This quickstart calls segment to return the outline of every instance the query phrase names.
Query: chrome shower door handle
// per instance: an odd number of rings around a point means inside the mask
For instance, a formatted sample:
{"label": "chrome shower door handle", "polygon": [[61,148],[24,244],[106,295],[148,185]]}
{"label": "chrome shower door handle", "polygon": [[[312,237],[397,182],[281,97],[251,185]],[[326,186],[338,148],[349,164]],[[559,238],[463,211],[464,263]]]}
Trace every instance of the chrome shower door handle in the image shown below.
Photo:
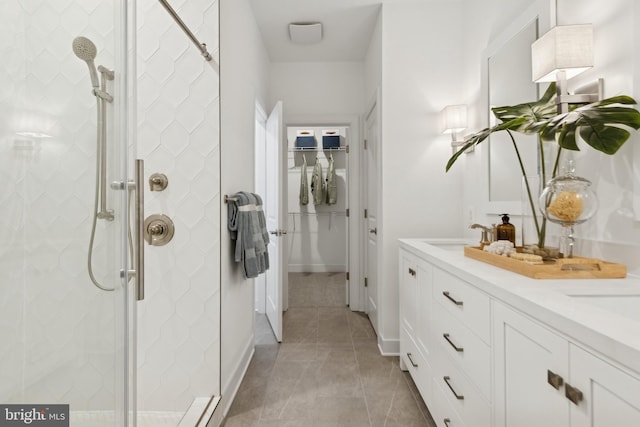
{"label": "chrome shower door handle", "polygon": [[145,221],[144,208],[144,160],[140,159],[136,159],[135,164],[135,181],[134,185],[135,189],[135,241],[136,245],[135,262],[136,292],[136,300],[140,301],[144,299],[145,284],[144,265],[144,245],[145,241],[144,234],[144,225]]}

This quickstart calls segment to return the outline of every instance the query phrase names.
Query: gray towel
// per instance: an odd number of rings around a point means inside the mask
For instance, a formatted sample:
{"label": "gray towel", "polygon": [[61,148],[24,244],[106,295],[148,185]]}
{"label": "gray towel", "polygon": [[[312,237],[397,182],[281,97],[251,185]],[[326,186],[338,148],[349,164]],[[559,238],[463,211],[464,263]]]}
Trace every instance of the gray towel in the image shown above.
{"label": "gray towel", "polygon": [[299,201],[300,205],[304,206],[308,204],[309,200],[308,189],[307,164],[306,157],[303,153],[303,163],[301,169],[301,177],[300,184]]}
{"label": "gray towel", "polygon": [[316,160],[313,171],[312,176],[311,189],[313,196],[314,205],[321,205],[324,201],[324,182],[322,172],[322,167],[318,158]]}
{"label": "gray towel", "polygon": [[327,196],[327,205],[333,205],[337,203],[337,183],[333,155],[331,154],[329,159],[329,163],[327,173],[327,184],[326,188]]}
{"label": "gray towel", "polygon": [[268,252],[269,234],[266,225],[266,219],[264,215],[262,198],[258,194],[250,193],[250,195],[253,200],[255,205],[255,209],[252,213],[253,225],[255,226],[253,233],[259,267],[259,273],[264,273],[269,267],[269,257]]}
{"label": "gray towel", "polygon": [[234,259],[242,264],[244,276],[248,278],[253,278],[264,272],[268,268],[269,264],[267,247],[268,243],[268,234],[266,230],[266,223],[262,209],[262,199],[257,195],[246,192],[238,192],[232,196],[238,201],[228,201],[228,228],[230,232],[231,239],[236,241]]}

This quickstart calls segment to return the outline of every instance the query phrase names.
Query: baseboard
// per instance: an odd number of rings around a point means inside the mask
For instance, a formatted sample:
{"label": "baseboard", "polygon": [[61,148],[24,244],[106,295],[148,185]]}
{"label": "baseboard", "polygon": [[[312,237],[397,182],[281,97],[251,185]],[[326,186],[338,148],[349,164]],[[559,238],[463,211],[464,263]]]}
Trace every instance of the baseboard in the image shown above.
{"label": "baseboard", "polygon": [[177,427],[206,427],[209,423],[220,400],[220,396],[214,396],[210,397],[202,397],[194,399],[190,407],[181,420]]}
{"label": "baseboard", "polygon": [[343,264],[288,264],[288,272],[295,273],[331,273],[346,272],[346,266]]}
{"label": "baseboard", "polygon": [[399,339],[386,339],[380,334],[378,334],[378,345],[381,355],[386,356],[398,356],[400,353],[400,348]]}
{"label": "baseboard", "polygon": [[249,340],[246,344],[239,362],[236,367],[227,384],[223,386],[220,402],[215,410],[211,419],[207,425],[207,427],[219,427],[227,414],[235,398],[241,383],[246,373],[255,351],[255,347],[254,342],[255,338],[252,333]]}

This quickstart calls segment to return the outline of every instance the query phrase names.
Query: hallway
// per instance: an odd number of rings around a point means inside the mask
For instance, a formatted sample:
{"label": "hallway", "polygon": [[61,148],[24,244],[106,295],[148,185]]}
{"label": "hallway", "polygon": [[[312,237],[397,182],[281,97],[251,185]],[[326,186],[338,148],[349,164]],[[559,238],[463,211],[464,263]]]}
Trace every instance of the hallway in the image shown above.
{"label": "hallway", "polygon": [[337,296],[344,295],[344,275],[334,273],[290,274],[290,308],[284,315],[284,341],[280,345],[274,342],[264,316],[258,316],[255,354],[224,424],[225,427],[429,427],[435,426],[410,377],[399,369],[397,357],[384,357],[379,354],[375,334],[366,315],[349,311]]}

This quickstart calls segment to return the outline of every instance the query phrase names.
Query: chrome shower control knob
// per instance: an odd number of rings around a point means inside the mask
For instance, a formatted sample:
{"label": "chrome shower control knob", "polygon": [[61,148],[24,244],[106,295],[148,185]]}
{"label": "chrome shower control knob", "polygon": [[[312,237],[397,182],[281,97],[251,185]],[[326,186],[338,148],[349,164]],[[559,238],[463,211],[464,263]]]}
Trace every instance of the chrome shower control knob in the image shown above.
{"label": "chrome shower control knob", "polygon": [[166,189],[168,185],[168,179],[166,175],[161,173],[154,173],[149,177],[149,181],[150,191],[162,191]]}
{"label": "chrome shower control knob", "polygon": [[167,216],[163,214],[154,214],[146,218],[144,222],[144,231],[145,239],[149,245],[156,246],[161,246],[165,245],[171,241],[175,231],[175,227],[173,221]]}

